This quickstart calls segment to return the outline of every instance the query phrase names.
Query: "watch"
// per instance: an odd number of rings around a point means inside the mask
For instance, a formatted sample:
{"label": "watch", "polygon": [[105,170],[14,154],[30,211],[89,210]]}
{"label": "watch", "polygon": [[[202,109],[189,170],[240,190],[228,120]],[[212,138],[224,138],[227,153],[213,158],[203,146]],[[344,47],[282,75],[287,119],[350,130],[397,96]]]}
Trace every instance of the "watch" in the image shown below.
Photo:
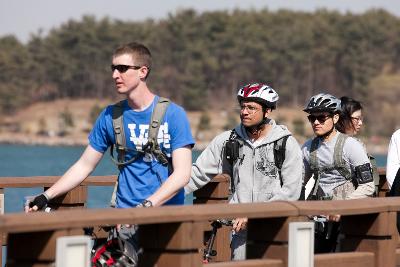
{"label": "watch", "polygon": [[142,200],[144,201],[136,206],[138,207],[142,207],[146,208],[153,207],[153,203],[149,200],[145,199],[146,200]]}

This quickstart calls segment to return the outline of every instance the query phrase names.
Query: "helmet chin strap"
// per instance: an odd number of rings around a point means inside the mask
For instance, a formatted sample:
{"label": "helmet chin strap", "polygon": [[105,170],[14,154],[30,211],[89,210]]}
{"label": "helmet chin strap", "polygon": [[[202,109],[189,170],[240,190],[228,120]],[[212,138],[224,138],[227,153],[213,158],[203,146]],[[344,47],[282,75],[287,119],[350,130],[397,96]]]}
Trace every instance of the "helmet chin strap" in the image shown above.
{"label": "helmet chin strap", "polygon": [[268,124],[270,120],[269,118],[265,117],[265,113],[264,111],[264,116],[262,120],[257,124],[252,126],[244,127],[246,130],[247,131],[253,135],[257,134],[257,133],[263,129],[264,125]]}
{"label": "helmet chin strap", "polygon": [[332,128],[328,132],[324,134],[319,136],[320,137],[323,139],[325,139],[330,136],[335,129],[335,125],[333,124]]}
{"label": "helmet chin strap", "polygon": [[334,132],[335,128],[334,115],[336,114],[331,114],[334,116],[332,117],[333,123],[332,128],[326,133],[320,136],[318,136],[325,140],[326,139]]}

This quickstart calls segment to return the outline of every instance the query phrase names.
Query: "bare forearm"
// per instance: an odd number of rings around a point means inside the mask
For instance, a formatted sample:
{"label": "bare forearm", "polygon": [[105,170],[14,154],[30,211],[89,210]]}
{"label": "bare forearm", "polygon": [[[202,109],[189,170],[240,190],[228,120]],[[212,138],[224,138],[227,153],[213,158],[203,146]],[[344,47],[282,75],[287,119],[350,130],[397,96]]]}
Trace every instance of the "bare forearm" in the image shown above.
{"label": "bare forearm", "polygon": [[173,152],[172,157],[173,168],[174,170],[173,172],[156,192],[147,199],[152,202],[154,206],[159,206],[163,204],[170,199],[189,182],[191,169],[192,160],[191,153],[191,149],[187,147],[183,147],[185,148],[180,148]]}
{"label": "bare forearm", "polygon": [[46,191],[47,196],[51,199],[67,192],[79,185],[94,169],[98,163],[101,159],[103,154],[95,150],[90,146],[88,146],[78,161],[73,165],[70,168],[55,184]]}
{"label": "bare forearm", "polygon": [[155,206],[160,206],[176,195],[176,193],[180,190],[188,183],[189,179],[189,174],[186,178],[178,174],[175,174],[175,173],[168,177],[168,179],[162,185],[153,195],[148,198],[153,204]]}
{"label": "bare forearm", "polygon": [[51,199],[63,194],[71,190],[77,186],[93,171],[86,168],[77,162],[51,187],[46,191],[46,193],[49,197]]}

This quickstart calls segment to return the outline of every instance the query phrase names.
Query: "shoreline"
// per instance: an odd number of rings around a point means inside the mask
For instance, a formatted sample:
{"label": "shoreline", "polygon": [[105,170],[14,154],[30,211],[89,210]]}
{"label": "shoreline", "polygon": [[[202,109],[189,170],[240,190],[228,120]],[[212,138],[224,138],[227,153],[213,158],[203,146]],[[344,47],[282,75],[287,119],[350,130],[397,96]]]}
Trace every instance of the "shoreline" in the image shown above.
{"label": "shoreline", "polygon": [[[0,136],[0,144],[22,145],[33,146],[39,145],[50,146],[88,146],[88,140],[86,135],[78,136],[70,137],[72,136],[62,137],[56,136],[52,137],[46,136],[42,136],[13,133],[14,134],[8,133],[2,133]],[[378,144],[364,140],[365,145],[366,143],[367,150],[370,154],[377,155],[386,155],[387,153],[388,144],[384,143]],[[194,150],[204,150],[211,140],[209,141],[203,140],[201,141],[197,140],[194,147]]]}

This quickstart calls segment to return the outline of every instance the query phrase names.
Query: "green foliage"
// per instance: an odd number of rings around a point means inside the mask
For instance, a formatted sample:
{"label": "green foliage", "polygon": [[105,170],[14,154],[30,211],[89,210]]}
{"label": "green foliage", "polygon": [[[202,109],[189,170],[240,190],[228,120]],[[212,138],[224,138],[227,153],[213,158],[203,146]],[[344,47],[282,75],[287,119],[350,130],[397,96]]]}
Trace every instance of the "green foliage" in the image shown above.
{"label": "green foliage", "polygon": [[48,135],[47,123],[46,122],[45,118],[41,117],[38,122],[38,129],[39,127],[37,134],[40,135],[44,136]]}
{"label": "green foliage", "polygon": [[285,117],[278,115],[275,120],[277,124],[286,124]]}
{"label": "green foliage", "polygon": [[31,93],[35,87],[36,83],[31,75],[31,65],[32,63],[30,55],[25,47],[13,36],[6,36],[0,39],[0,112],[3,113],[10,114],[16,111],[20,107],[27,104],[31,101]]}
{"label": "green foliage", "polygon": [[103,108],[96,104],[96,105],[93,106],[90,111],[89,118],[89,122],[92,124],[94,124],[97,118],[103,109]]}
{"label": "green foliage", "polygon": [[112,98],[116,95],[109,67],[112,53],[119,44],[134,41],[142,42],[151,49],[154,60],[154,66],[149,79],[150,87],[158,93],[169,97],[189,110],[203,110],[208,107],[208,103],[220,103],[221,107],[233,98],[226,97],[234,95],[237,88],[246,83],[257,81],[270,83],[280,93],[280,105],[303,105],[311,95],[324,91],[338,96],[350,95],[364,101],[369,97],[368,84],[386,68],[396,72],[400,67],[400,19],[383,10],[372,10],[360,15],[322,10],[311,13],[282,10],[275,12],[265,9],[248,11],[236,10],[232,12],[222,11],[198,13],[192,10],[183,10],[171,15],[166,19],[157,21],[149,20],[138,22],[119,21],[106,18],[99,20],[91,16],[84,16],[80,21],[71,19],[45,36],[37,33],[25,46],[12,36],[0,37],[0,112],[11,113],[33,101],[48,101],[60,98]]}
{"label": "green foliage", "polygon": [[364,125],[369,133],[373,135],[377,135],[390,136],[394,131],[400,127],[400,122],[398,114],[400,114],[400,107],[398,104],[400,97],[399,83],[400,84],[400,74],[382,74],[372,80],[368,89],[369,99],[364,103],[364,107],[363,111],[366,119]]}
{"label": "green foliage", "polygon": [[207,112],[203,112],[201,115],[198,126],[197,125],[197,129],[200,133],[200,131],[209,130],[211,126],[210,124],[211,120],[208,113]]}
{"label": "green foliage", "polygon": [[225,130],[230,130],[234,128],[238,123],[238,114],[232,113],[228,113],[227,121],[224,127],[222,128]]}
{"label": "green foliage", "polygon": [[305,124],[303,120],[298,118],[293,121],[293,128],[294,134],[300,136],[304,136],[305,134],[305,127],[304,123]]}
{"label": "green foliage", "polygon": [[69,110],[68,108],[65,108],[63,112],[59,113],[59,135],[62,136],[67,135],[68,133],[69,128],[74,127],[74,122],[72,114]]}

